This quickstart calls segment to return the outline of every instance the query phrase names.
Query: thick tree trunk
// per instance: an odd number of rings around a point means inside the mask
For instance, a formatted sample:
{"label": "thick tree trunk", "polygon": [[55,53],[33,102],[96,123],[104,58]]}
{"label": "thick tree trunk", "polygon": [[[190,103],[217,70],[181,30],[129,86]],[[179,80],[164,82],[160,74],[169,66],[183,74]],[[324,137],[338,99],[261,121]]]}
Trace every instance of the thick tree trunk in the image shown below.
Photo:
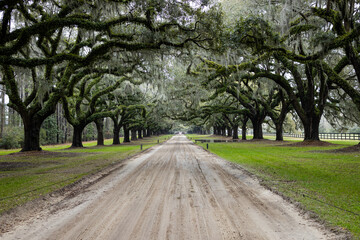
{"label": "thick tree trunk", "polygon": [[130,130],[125,126],[123,127],[124,131],[124,141],[122,142],[130,142],[130,132],[129,134]]}
{"label": "thick tree trunk", "polygon": [[138,132],[138,137],[139,139],[143,139],[142,133],[142,129],[139,129]]}
{"label": "thick tree trunk", "polygon": [[72,146],[70,147],[83,147],[82,140],[82,134],[85,127],[86,126],[79,125],[81,126],[73,126],[74,131],[73,134]]}
{"label": "thick tree trunk", "polygon": [[253,139],[263,139],[262,122],[261,120],[257,119],[251,119],[253,126]]}
{"label": "thick tree trunk", "polygon": [[120,143],[120,131],[121,127],[119,126],[114,126],[113,133],[113,145],[119,145]]}
{"label": "thick tree trunk", "polygon": [[319,135],[319,129],[320,121],[320,117],[314,116],[313,116],[308,119],[310,120],[305,123],[303,121],[305,135],[304,140],[304,141],[309,140],[314,140],[318,141],[320,140]]}
{"label": "thick tree trunk", "polygon": [[[61,121],[60,116],[60,104],[58,104],[56,108],[56,119],[57,129],[59,130],[61,129],[60,122]],[[60,131],[57,131],[56,136],[56,143],[60,143]]]}
{"label": "thick tree trunk", "polygon": [[228,137],[232,137],[232,129],[229,125],[227,128],[227,135]]}
{"label": "thick tree trunk", "polygon": [[247,140],[247,123],[249,118],[248,117],[244,117],[244,119],[242,121],[242,127],[241,125],[242,133],[242,140]]}
{"label": "thick tree trunk", "polygon": [[135,129],[131,129],[131,140],[133,141],[137,140],[137,130]]}
{"label": "thick tree trunk", "polygon": [[232,135],[233,139],[235,140],[239,139],[238,134],[238,125],[234,125],[232,129],[233,134]]}
{"label": "thick tree trunk", "polygon": [[68,124],[66,124],[65,129],[64,139],[64,143],[66,143],[68,138]]}
{"label": "thick tree trunk", "polygon": [[151,136],[151,132],[150,128],[147,128],[147,130],[146,137],[150,137]]}
{"label": "thick tree trunk", "polygon": [[222,136],[226,136],[226,127],[224,127],[226,126],[222,127]]}
{"label": "thick tree trunk", "polygon": [[1,92],[1,104],[0,108],[1,106],[0,115],[1,115],[0,120],[1,121],[0,128],[0,138],[4,137],[3,136],[5,123],[5,88],[3,85],[3,90]]}
{"label": "thick tree trunk", "polygon": [[276,141],[283,141],[283,122],[279,123],[275,123],[276,131]]}
{"label": "thick tree trunk", "polygon": [[103,131],[104,125],[104,119],[97,119],[95,122],[97,130],[97,145],[100,146],[104,145],[104,135]]}
{"label": "thick tree trunk", "polygon": [[242,140],[247,140],[247,129],[246,124],[243,124],[242,127]]}
{"label": "thick tree trunk", "polygon": [[40,120],[33,118],[29,119],[23,119],[24,127],[24,141],[23,145],[22,152],[27,151],[38,151],[42,150],[40,146],[40,131],[43,120]]}
{"label": "thick tree trunk", "polygon": [[253,135],[253,139],[263,139],[263,137],[262,124],[258,124],[260,125],[255,125]]}

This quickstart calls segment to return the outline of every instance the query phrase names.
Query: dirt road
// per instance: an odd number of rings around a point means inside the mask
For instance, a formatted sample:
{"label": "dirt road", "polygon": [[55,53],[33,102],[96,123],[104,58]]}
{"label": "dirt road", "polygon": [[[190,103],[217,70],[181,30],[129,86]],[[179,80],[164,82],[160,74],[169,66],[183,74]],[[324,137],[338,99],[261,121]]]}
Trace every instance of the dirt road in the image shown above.
{"label": "dirt road", "polygon": [[174,137],[165,144],[156,146],[151,150],[127,161],[124,166],[90,187],[85,192],[67,200],[55,211],[47,210],[22,223],[11,231],[2,235],[1,239],[131,239],[247,239],[331,239],[335,237],[321,229],[317,224],[309,220],[305,220],[293,207],[276,195],[260,186],[257,181],[238,168],[223,160],[214,156],[193,144],[183,136]]}

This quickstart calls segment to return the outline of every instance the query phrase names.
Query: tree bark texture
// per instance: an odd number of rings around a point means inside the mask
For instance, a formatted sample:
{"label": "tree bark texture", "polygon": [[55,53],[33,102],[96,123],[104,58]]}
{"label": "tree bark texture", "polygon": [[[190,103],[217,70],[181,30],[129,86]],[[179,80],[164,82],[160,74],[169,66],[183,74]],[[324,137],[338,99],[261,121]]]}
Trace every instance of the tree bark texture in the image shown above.
{"label": "tree bark texture", "polygon": [[120,143],[120,130],[122,128],[117,126],[116,128],[114,125],[113,134],[113,145],[119,145]]}
{"label": "tree bark texture", "polygon": [[229,125],[227,128],[227,135],[228,137],[232,137],[232,129]]}
{"label": "tree bark texture", "polygon": [[80,125],[78,126],[73,126],[74,130],[73,135],[72,146],[70,147],[83,147],[82,140],[82,134],[85,127],[85,126]]}
{"label": "tree bark texture", "polygon": [[97,145],[100,146],[104,145],[104,135],[103,131],[104,125],[104,119],[98,119],[94,122],[96,123],[97,133]]}
{"label": "tree bark texture", "polygon": [[232,133],[232,138],[235,140],[239,139],[238,132],[238,125],[234,125],[232,130],[233,134]]}
{"label": "tree bark texture", "polygon": [[226,126],[222,127],[221,132],[222,130],[222,134],[220,135],[225,136],[226,136],[226,127],[224,127]]}
{"label": "tree bark texture", "polygon": [[250,118],[246,117],[241,121],[242,123],[242,127],[241,125],[242,133],[242,140],[247,140],[246,136],[247,134],[247,123],[249,119]]}
{"label": "tree bark texture", "polygon": [[253,126],[253,139],[263,139],[262,122],[261,120],[257,119],[251,119]]}
{"label": "tree bark texture", "polygon": [[138,137],[139,139],[143,139],[143,136],[142,131],[144,130],[140,129],[138,131]]}
{"label": "tree bark texture", "polygon": [[131,129],[131,140],[133,141],[137,140],[137,130],[135,129]]}
{"label": "tree bark texture", "polygon": [[0,113],[1,114],[0,121],[1,121],[0,126],[0,138],[4,137],[3,136],[4,129],[5,123],[5,88],[3,85],[3,88],[1,92],[0,91],[1,95],[1,101],[0,110],[1,108]]}
{"label": "tree bark texture", "polygon": [[124,131],[124,138],[123,142],[130,142],[130,130],[126,127],[128,126],[125,126],[123,127]]}
{"label": "tree bark texture", "polygon": [[24,141],[23,145],[22,152],[27,151],[38,151],[42,150],[40,146],[40,132],[41,126],[43,121],[37,121],[35,117],[30,119],[23,119],[24,127]]}
{"label": "tree bark texture", "polygon": [[283,122],[280,122],[275,124],[276,130],[276,141],[283,141]]}
{"label": "tree bark texture", "polygon": [[304,141],[311,140],[319,141],[320,140],[319,136],[319,132],[320,118],[316,116],[313,116],[309,118],[309,119],[305,124],[303,121],[305,135],[304,140]]}

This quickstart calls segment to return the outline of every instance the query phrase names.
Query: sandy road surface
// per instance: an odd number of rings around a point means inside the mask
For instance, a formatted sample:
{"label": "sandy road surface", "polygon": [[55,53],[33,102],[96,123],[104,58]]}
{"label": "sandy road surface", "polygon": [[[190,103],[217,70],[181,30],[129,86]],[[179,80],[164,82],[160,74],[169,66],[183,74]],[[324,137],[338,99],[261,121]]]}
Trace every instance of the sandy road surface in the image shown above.
{"label": "sandy road surface", "polygon": [[48,212],[39,214],[32,219],[19,224],[16,228],[0,237],[2,239],[144,239],[281,239],[331,239],[335,237],[320,229],[316,223],[305,219],[290,205],[276,195],[265,189],[240,169],[235,168],[225,161],[212,155],[193,144],[183,136],[175,136],[165,144],[156,146],[151,150],[132,159],[128,160],[124,166],[92,186],[85,192],[68,200],[64,207],[54,213]]}

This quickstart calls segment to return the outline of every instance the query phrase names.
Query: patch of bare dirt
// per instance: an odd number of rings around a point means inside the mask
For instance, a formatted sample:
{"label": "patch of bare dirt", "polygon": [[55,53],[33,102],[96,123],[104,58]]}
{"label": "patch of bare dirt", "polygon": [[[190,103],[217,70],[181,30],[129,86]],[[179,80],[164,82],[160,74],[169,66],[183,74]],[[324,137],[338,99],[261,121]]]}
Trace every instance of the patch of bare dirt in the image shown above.
{"label": "patch of bare dirt", "polygon": [[337,146],[337,144],[330,143],[325,141],[311,140],[304,140],[306,141],[299,142],[288,144],[285,146],[298,147],[322,147],[333,146]]}
{"label": "patch of bare dirt", "polygon": [[[157,239],[328,239],[342,239],[342,236],[326,231],[323,226],[302,216],[293,205],[289,204],[279,196],[261,186],[258,181],[239,168],[235,168],[225,160],[214,156],[193,144],[183,136],[176,136],[163,145],[158,145],[146,152],[126,161],[122,166],[114,169],[95,183],[88,182],[73,196],[69,194],[65,197],[55,197],[48,206],[25,219],[16,223],[15,227],[7,228],[7,232],[0,235],[2,240],[13,239],[144,239],[148,240]],[[7,221],[6,216],[0,218],[0,226]]]}
{"label": "patch of bare dirt", "polygon": [[75,157],[86,154],[94,154],[92,153],[81,153],[67,152],[63,152],[59,151],[59,152],[46,151],[42,150],[43,151],[35,151],[19,152],[11,153],[6,155],[2,155],[0,156],[0,160],[4,159],[9,159],[13,160],[18,158],[35,157]]}
{"label": "patch of bare dirt", "polygon": [[[210,139],[211,138],[216,139],[231,140],[232,138],[232,137],[217,135],[203,135],[206,136],[206,139]],[[201,137],[200,138],[201,140]]]}
{"label": "patch of bare dirt", "polygon": [[341,153],[353,153],[360,152],[360,144],[359,144],[352,146],[333,150],[329,150],[325,152]]}
{"label": "patch of bare dirt", "polygon": [[242,142],[254,143],[258,144],[256,143],[263,144],[268,144],[281,143],[280,141],[276,141],[267,139],[252,139],[248,140],[245,141],[243,139]]}
{"label": "patch of bare dirt", "polygon": [[30,162],[0,162],[0,171],[11,171],[26,168],[36,167],[38,165]]}
{"label": "patch of bare dirt", "polygon": [[17,171],[25,169],[33,168],[41,166],[55,164],[59,164],[59,162],[53,161],[34,162],[21,162],[13,161],[11,162],[0,162],[0,171]]}

